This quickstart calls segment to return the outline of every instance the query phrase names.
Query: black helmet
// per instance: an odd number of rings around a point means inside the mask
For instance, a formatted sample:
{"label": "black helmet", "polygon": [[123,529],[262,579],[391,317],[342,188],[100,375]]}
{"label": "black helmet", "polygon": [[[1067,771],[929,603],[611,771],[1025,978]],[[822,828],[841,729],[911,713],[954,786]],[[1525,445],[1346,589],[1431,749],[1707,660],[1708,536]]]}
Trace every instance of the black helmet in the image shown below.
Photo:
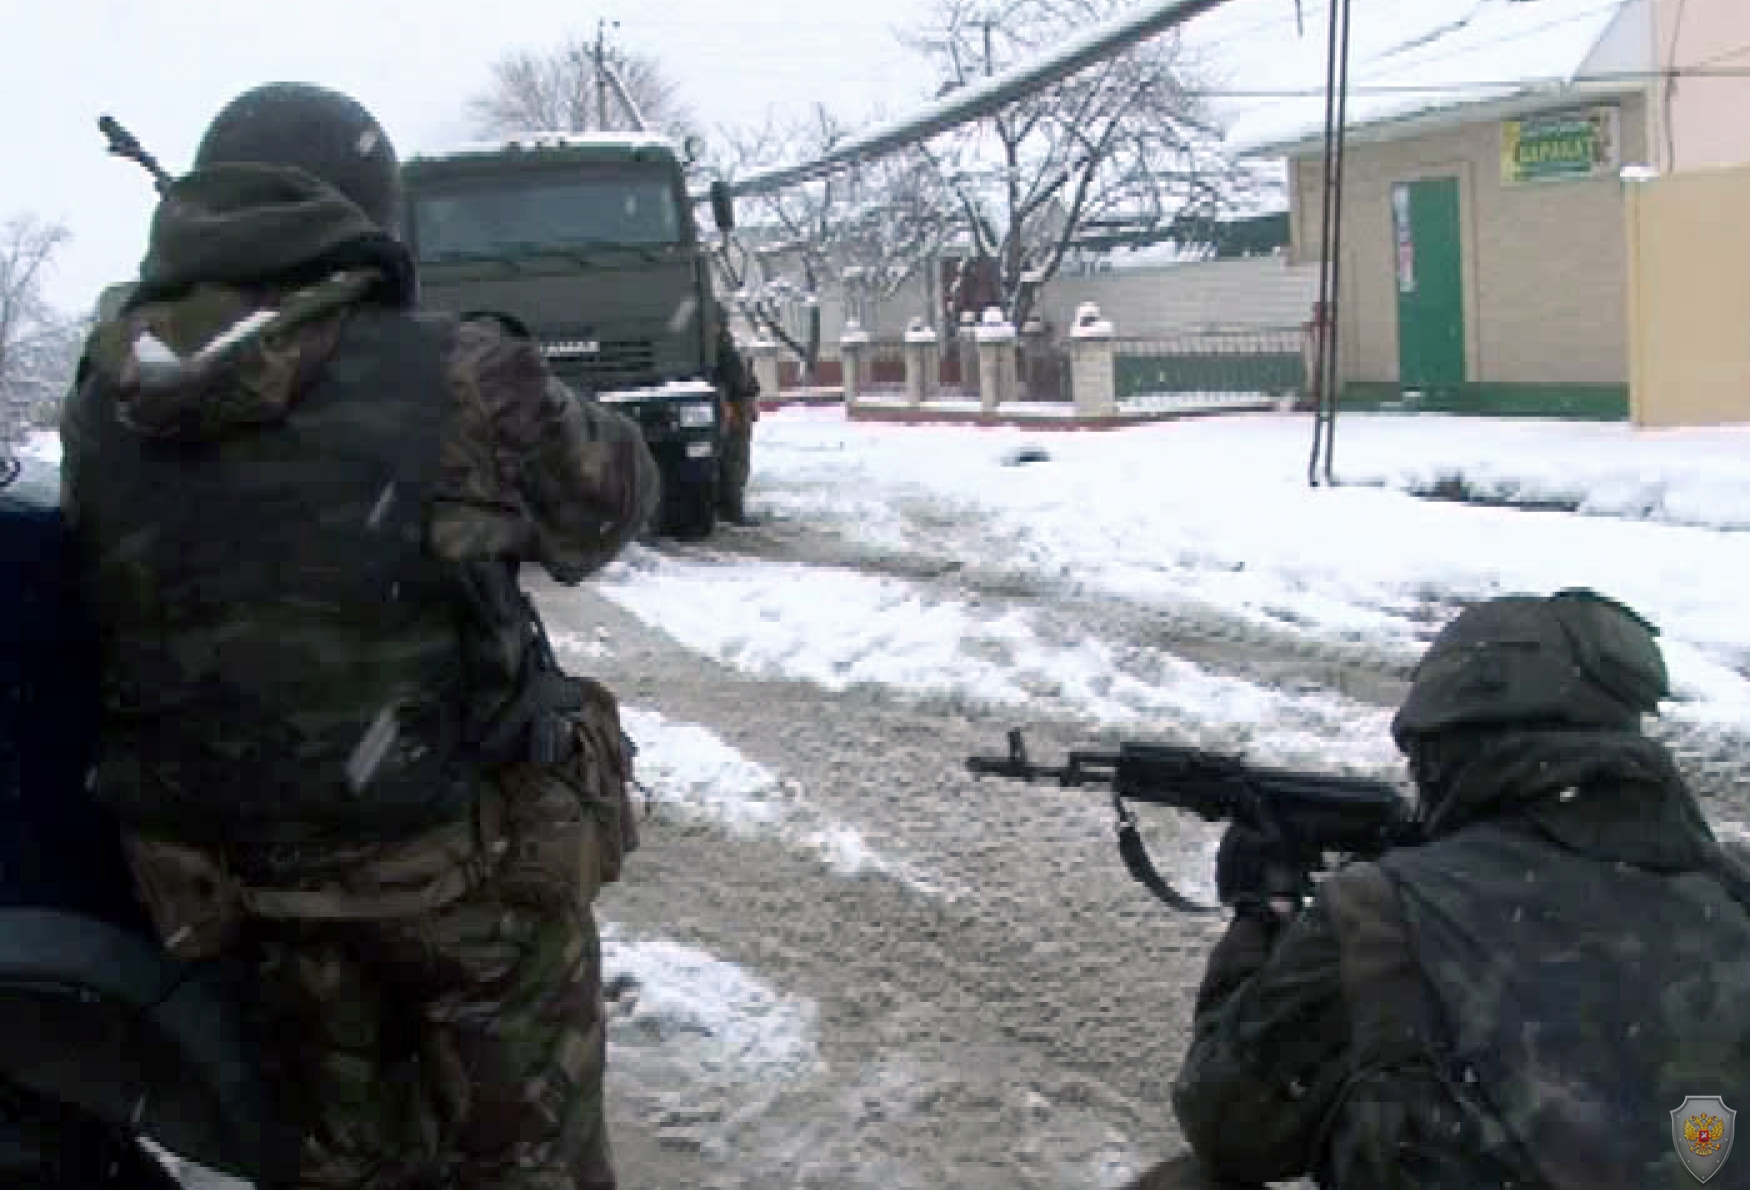
{"label": "black helmet", "polygon": [[194,163],[196,169],[217,164],[263,163],[294,167],[320,178],[356,204],[375,224],[391,236],[400,237],[402,195],[398,157],[390,139],[370,112],[350,97],[314,84],[284,82],[261,85],[231,100],[211,122],[198,147]]}
{"label": "black helmet", "polygon": [[1566,589],[1548,597],[1517,595],[1494,598],[1466,609],[1439,633],[1415,669],[1409,691],[1391,726],[1395,743],[1408,756],[1422,740],[1452,731],[1534,725],[1634,730],[1670,693],[1667,669],[1657,641],[1658,630],[1626,605],[1586,589]]}

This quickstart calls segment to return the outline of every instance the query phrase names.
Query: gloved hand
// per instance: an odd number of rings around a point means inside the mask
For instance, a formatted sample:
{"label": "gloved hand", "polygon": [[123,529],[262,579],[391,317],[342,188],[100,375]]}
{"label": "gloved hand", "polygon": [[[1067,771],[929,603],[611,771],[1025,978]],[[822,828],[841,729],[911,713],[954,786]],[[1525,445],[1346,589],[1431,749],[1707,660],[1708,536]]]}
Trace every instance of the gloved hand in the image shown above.
{"label": "gloved hand", "polygon": [[1295,912],[1301,875],[1271,840],[1251,827],[1236,822],[1229,825],[1217,852],[1215,876],[1218,899],[1224,904],[1233,905],[1242,913],[1256,913],[1274,925]]}

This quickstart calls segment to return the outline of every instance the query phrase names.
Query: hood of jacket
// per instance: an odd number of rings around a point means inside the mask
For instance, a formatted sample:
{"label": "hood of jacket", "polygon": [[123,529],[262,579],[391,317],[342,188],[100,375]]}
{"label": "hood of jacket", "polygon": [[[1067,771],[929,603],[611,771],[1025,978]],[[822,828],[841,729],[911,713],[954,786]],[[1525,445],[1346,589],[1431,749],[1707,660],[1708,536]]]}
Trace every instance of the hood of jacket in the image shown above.
{"label": "hood of jacket", "polygon": [[1702,810],[1666,747],[1637,733],[1620,731],[1526,730],[1500,733],[1478,747],[1456,768],[1449,788],[1424,824],[1431,838],[1452,834],[1473,823],[1493,819],[1517,819],[1566,848],[1599,859],[1660,871],[1685,871],[1705,868],[1717,842]]}
{"label": "hood of jacket", "polygon": [[410,306],[416,294],[412,262],[403,246],[383,234],[355,205],[319,180],[298,170],[258,165],[225,165],[189,174],[172,184],[153,217],[151,240],[138,286],[115,317],[97,325],[88,343],[83,369],[112,387],[121,422],[145,437],[207,441],[283,418],[330,353],[347,311],[366,301]]}

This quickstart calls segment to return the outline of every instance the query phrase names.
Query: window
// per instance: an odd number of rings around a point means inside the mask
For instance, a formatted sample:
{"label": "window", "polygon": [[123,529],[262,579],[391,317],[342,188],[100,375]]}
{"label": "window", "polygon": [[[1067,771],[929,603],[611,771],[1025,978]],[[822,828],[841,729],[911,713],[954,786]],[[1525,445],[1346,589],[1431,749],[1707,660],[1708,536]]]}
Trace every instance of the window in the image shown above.
{"label": "window", "polygon": [[668,175],[615,172],[594,177],[553,180],[508,176],[471,184],[448,193],[423,196],[413,202],[415,231],[421,261],[511,255],[534,250],[597,247],[608,245],[648,246],[677,244],[681,239],[681,221],[672,180]]}

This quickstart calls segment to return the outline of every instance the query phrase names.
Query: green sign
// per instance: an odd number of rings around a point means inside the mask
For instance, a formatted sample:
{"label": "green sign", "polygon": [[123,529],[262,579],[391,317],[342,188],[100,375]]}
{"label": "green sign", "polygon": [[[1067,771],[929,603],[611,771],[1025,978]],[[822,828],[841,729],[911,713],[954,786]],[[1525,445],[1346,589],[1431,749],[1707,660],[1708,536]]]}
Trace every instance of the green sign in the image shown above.
{"label": "green sign", "polygon": [[1588,108],[1540,114],[1502,121],[1501,178],[1506,186],[1539,181],[1611,175],[1618,171],[1620,160],[1620,113],[1614,104]]}

